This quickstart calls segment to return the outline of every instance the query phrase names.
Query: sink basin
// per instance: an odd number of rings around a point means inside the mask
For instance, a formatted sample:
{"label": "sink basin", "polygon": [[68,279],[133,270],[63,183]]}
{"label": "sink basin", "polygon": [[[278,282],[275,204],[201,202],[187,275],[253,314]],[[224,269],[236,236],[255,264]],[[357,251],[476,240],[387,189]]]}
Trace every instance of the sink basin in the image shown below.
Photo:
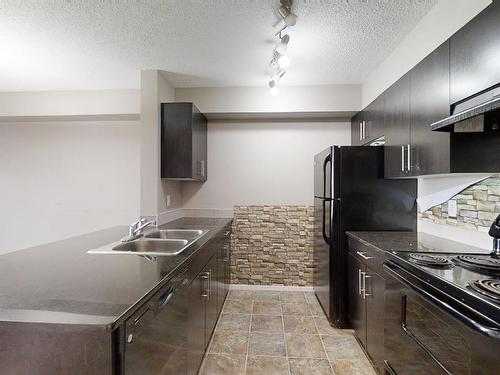
{"label": "sink basin", "polygon": [[179,229],[163,229],[145,235],[146,238],[157,239],[181,239],[191,241],[196,240],[208,231],[204,230]]}
{"label": "sink basin", "polygon": [[145,233],[144,237],[128,242],[109,244],[96,249],[88,250],[87,253],[94,254],[129,254],[138,255],[146,257],[173,256],[180,254],[192,244],[208,232],[208,230],[190,229],[163,229]]}
{"label": "sink basin", "polygon": [[187,248],[188,242],[187,240],[176,239],[174,240],[164,240],[160,241],[156,240],[144,240],[134,241],[123,243],[112,248],[112,251],[117,252],[134,253],[138,254],[151,255],[176,255],[180,253]]}

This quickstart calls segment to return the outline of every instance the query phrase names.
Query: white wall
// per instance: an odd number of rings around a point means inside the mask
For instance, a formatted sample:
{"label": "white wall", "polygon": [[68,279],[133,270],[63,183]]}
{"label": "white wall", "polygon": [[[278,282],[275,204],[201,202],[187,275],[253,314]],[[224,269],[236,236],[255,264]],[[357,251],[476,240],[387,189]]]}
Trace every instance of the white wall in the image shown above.
{"label": "white wall", "polygon": [[287,123],[209,122],[208,129],[208,159],[207,163],[208,179],[204,184],[183,182],[183,192],[184,208],[223,209],[232,209],[233,205],[271,204],[302,205],[311,205],[313,201],[313,156],[323,149],[333,144],[350,145],[350,123],[292,122]]}
{"label": "white wall", "polygon": [[439,0],[437,4],[431,9],[395,49],[363,82],[363,93],[362,106],[365,107],[372,101],[436,48],[444,42],[491,3],[491,0]]}
{"label": "white wall", "polygon": [[180,182],[161,180],[161,126],[160,103],[175,101],[175,92],[173,87],[166,79],[163,72],[156,70],[142,70],[141,75],[141,143],[140,194],[141,216],[153,217],[161,224],[177,217],[170,215],[170,211],[174,211],[180,207],[182,200],[182,186]]}
{"label": "white wall", "polygon": [[70,122],[0,123],[0,254],[109,227],[132,222],[139,215],[139,125],[138,121],[110,122]]}

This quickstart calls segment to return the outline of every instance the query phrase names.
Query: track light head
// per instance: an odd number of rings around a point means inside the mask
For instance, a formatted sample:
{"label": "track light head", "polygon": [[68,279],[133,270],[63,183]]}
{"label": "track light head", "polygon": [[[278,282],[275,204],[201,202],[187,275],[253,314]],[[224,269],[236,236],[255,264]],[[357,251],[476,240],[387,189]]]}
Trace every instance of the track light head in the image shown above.
{"label": "track light head", "polygon": [[292,12],[291,7],[291,2],[286,5],[284,4],[288,2],[282,2],[282,4],[278,9],[278,11],[287,26],[293,26],[296,24],[298,16]]}
{"label": "track light head", "polygon": [[269,82],[270,92],[272,96],[275,96],[279,94],[279,87],[277,85],[277,81],[273,79],[270,81]]}
{"label": "track light head", "polygon": [[286,34],[281,37],[280,36],[280,40],[277,45],[275,49],[275,50],[281,54],[282,54],[286,53],[290,39],[290,35]]}

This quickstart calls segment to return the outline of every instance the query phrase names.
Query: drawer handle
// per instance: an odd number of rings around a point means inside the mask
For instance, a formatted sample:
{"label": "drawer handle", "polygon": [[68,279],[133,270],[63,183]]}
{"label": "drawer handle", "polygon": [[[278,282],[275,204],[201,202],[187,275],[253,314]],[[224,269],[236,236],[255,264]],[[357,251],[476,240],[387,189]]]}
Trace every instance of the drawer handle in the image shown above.
{"label": "drawer handle", "polygon": [[148,311],[149,313],[149,308],[146,308],[138,317],[134,319],[134,325],[138,325],[140,321],[145,315]]}
{"label": "drawer handle", "polygon": [[367,256],[363,253],[358,251],[359,252],[356,252],[359,256],[366,260],[374,259],[372,258],[374,257]]}

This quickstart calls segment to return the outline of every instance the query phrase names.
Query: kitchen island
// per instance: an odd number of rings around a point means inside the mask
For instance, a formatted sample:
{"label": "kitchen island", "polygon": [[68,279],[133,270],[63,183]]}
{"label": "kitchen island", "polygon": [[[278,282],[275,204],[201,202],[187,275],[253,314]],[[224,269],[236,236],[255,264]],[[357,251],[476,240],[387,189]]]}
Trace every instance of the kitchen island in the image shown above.
{"label": "kitchen island", "polygon": [[[87,251],[117,241],[127,233],[127,227],[115,227],[61,241],[7,254],[0,257],[0,335],[3,344],[0,353],[0,366],[3,374],[116,374],[125,373],[125,323],[146,305],[182,270],[190,282],[197,281],[199,272],[212,258],[217,260],[210,270],[210,277],[219,288],[210,288],[214,300],[219,300],[214,310],[217,318],[228,284],[229,239],[231,219],[184,218],[169,223],[159,228],[192,229],[208,229],[207,233],[178,255],[157,257],[153,260],[136,255],[110,254],[88,254]],[[194,296],[185,298],[199,298],[200,285],[196,285]],[[221,272],[217,273],[217,265]]]}

